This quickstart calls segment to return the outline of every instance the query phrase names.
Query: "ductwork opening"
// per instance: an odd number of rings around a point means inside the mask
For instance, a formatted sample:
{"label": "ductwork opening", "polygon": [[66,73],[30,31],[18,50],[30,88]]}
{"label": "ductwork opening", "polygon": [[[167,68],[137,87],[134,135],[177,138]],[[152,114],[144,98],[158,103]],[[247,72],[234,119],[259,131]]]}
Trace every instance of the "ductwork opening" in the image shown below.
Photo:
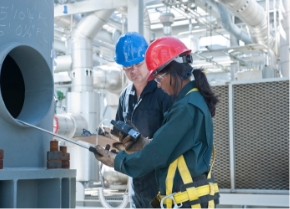
{"label": "ductwork opening", "polygon": [[24,102],[25,91],[25,87],[23,77],[21,72],[19,68],[13,59],[8,55],[4,61],[2,67],[0,80],[1,92],[3,100],[4,103],[8,111],[12,116],[12,117],[17,118],[19,115],[22,109]]}
{"label": "ductwork opening", "polygon": [[18,46],[12,45],[1,49],[0,58],[0,63],[2,63],[0,70],[0,86],[1,90],[0,103],[0,115],[9,123],[21,125],[17,120],[20,120],[32,124],[38,124],[47,114],[51,106],[53,98],[53,80],[51,71],[46,61],[40,53],[31,47],[27,46]]}

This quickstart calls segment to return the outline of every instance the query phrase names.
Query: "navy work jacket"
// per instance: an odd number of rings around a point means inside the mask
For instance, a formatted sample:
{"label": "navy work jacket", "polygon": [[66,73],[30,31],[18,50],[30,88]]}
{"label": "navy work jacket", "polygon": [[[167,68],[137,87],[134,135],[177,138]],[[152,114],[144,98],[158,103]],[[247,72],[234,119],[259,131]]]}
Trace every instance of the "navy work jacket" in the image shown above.
{"label": "navy work jacket", "polygon": [[[143,136],[146,137],[152,138],[154,134],[162,124],[164,117],[164,113],[171,107],[173,103],[173,99],[159,88],[157,87],[157,83],[153,80],[154,81],[149,81],[143,90],[138,100],[137,98],[135,88],[133,84],[128,85],[122,92],[119,98],[119,104],[116,116],[116,120],[126,121],[130,120]],[[130,191],[130,202],[132,207],[141,208],[150,208],[152,207],[150,203],[158,193],[157,181],[155,177],[155,170],[150,170],[152,171],[140,176],[136,177],[132,179],[130,186],[132,187],[133,191]]]}
{"label": "navy work jacket", "polygon": [[148,82],[148,83],[142,92],[139,99],[137,99],[135,88],[133,84],[128,85],[122,92],[119,98],[119,104],[116,116],[116,120],[126,121],[130,120],[139,131],[143,135],[141,136],[152,138],[157,129],[161,126],[164,118],[163,114],[172,106],[173,102],[172,97],[168,96],[167,94],[157,87],[157,83],[153,80]]}

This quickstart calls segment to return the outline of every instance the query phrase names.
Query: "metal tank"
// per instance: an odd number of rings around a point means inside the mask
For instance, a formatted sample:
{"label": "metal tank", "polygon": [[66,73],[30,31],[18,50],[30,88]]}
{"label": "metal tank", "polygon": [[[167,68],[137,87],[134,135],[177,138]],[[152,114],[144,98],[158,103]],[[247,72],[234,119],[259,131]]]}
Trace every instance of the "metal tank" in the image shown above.
{"label": "metal tank", "polygon": [[24,126],[18,120],[26,122],[44,129],[52,131],[54,106],[53,91],[53,78],[52,71],[53,53],[52,49],[53,45],[53,0],[47,0],[43,1],[35,0],[24,1],[18,0],[2,0],[0,4],[1,11],[0,16],[0,85],[1,92],[0,97],[0,124],[1,130],[0,147],[4,152],[3,169],[0,169],[0,207],[8,208],[10,207],[37,208],[44,207],[48,208],[61,207],[75,207],[75,193],[76,171],[69,169],[47,169],[46,166],[47,161],[46,157],[52,137],[35,129]]}

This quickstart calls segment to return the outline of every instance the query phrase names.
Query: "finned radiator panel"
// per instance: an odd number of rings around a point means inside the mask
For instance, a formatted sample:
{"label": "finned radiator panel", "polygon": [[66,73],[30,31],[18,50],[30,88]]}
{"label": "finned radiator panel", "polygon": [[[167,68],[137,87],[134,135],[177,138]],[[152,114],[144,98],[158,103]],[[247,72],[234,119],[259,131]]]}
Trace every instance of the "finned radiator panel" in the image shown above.
{"label": "finned radiator panel", "polygon": [[289,190],[289,80],[283,81],[276,81],[255,83],[239,84],[232,84],[232,89],[233,93],[231,99],[228,94],[229,86],[214,86],[213,89],[219,96],[220,101],[214,120],[214,138],[217,155],[213,171],[220,188],[231,189],[230,170],[230,156],[229,113],[229,99],[233,100],[233,129],[234,155],[234,167],[235,189],[283,190]]}
{"label": "finned radiator panel", "polygon": [[261,189],[284,190],[289,190],[289,81],[279,81],[275,82],[268,82],[248,84],[233,85],[234,113],[234,129],[235,161],[236,189]]}
{"label": "finned radiator panel", "polygon": [[216,158],[214,164],[213,171],[216,182],[218,182],[220,188],[230,188],[230,166],[229,143],[229,113],[228,90],[228,86],[214,86],[213,90],[219,97],[220,102],[219,102],[217,107],[216,114],[213,119],[214,123],[214,141],[216,152]]}

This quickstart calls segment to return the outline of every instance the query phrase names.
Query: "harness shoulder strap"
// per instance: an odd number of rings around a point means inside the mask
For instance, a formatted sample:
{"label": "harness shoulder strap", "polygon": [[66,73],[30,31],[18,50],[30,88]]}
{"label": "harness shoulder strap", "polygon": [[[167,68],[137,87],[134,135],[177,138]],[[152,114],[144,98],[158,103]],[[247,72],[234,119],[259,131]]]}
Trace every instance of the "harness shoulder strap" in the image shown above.
{"label": "harness shoulder strap", "polygon": [[[180,174],[183,182],[184,184],[188,184],[193,182],[193,181],[183,155],[181,155],[175,160],[170,164],[167,175],[166,180],[166,196],[167,196],[173,193],[172,192],[174,182],[174,178],[176,171],[177,167],[178,169]],[[196,187],[190,187],[185,189],[188,195],[187,198],[190,201],[197,200],[195,199],[199,197],[199,195],[198,191]],[[212,169],[215,159],[215,147],[213,146],[212,154],[213,158],[207,177],[207,179],[211,179],[211,173]],[[211,182],[210,181],[209,186],[211,188],[209,193],[206,194],[214,195],[215,191],[214,187],[218,187],[216,185]],[[171,208],[173,203],[172,199],[168,198],[166,199],[165,200],[166,208]],[[208,200],[208,208],[214,208],[214,200],[210,200],[209,202]],[[200,203],[192,205],[191,204],[191,208],[201,208]]]}
{"label": "harness shoulder strap", "polygon": [[199,90],[196,88],[194,88],[192,89],[186,93],[186,95],[192,92],[197,91]]}
{"label": "harness shoulder strap", "polygon": [[[169,167],[166,179],[166,195],[172,194],[172,190],[174,181],[174,177],[176,172],[177,167],[177,163],[179,158],[178,158],[172,162]],[[172,204],[172,199],[169,199],[169,198],[165,200],[166,206],[166,208],[171,208]]]}

